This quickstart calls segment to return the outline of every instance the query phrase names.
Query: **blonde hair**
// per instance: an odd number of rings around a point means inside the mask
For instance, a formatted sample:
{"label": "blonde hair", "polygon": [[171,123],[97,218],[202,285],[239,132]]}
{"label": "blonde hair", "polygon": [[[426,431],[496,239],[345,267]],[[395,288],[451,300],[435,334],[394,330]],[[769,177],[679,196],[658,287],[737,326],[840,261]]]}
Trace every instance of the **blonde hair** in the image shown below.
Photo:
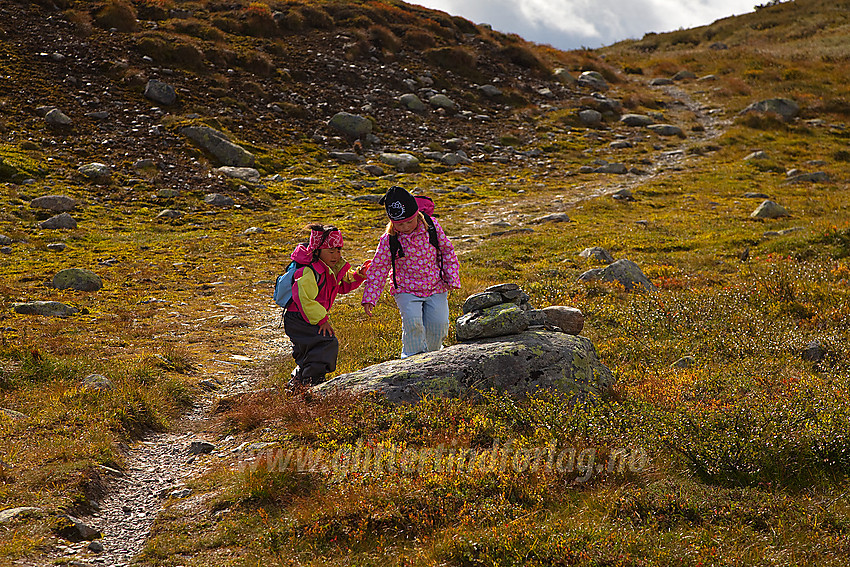
{"label": "blonde hair", "polygon": [[[397,231],[393,225],[393,221],[390,221],[387,226],[385,230],[385,234],[396,235]],[[417,211],[416,218],[423,223],[426,222],[423,215],[422,211]]]}

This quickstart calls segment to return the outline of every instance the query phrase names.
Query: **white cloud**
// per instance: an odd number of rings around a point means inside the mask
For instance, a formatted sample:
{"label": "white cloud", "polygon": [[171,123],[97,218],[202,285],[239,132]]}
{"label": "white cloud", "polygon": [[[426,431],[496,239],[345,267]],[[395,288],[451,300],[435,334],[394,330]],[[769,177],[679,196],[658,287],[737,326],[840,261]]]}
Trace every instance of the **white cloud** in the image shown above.
{"label": "white cloud", "polygon": [[639,38],[649,32],[662,32],[708,24],[720,18],[752,11],[755,0],[415,0],[418,4],[464,17],[476,23],[488,23],[496,30],[518,34],[526,39],[540,43],[548,43],[563,49],[608,45],[624,39]]}

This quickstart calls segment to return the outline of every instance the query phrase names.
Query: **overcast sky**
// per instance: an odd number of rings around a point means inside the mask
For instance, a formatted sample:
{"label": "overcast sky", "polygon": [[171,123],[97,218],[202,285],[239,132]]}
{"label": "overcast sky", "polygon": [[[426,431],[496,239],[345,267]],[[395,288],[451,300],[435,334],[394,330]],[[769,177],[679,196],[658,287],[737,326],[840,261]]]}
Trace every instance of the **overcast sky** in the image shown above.
{"label": "overcast sky", "polygon": [[499,31],[517,34],[528,40],[566,50],[584,47],[593,48],[609,45],[625,39],[639,39],[649,32],[665,32],[705,25],[722,18],[754,11],[754,6],[768,0],[407,0],[412,3],[463,17],[476,23],[487,23]]}

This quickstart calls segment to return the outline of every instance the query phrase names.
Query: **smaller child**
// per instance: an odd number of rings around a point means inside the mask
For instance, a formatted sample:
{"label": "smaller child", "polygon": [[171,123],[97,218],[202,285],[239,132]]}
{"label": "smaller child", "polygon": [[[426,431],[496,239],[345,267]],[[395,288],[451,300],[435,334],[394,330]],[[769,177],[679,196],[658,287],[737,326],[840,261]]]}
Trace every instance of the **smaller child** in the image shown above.
{"label": "smaller child", "polygon": [[390,290],[400,311],[402,322],[402,358],[416,354],[440,349],[449,329],[448,290],[460,288],[459,262],[452,244],[437,221],[429,216],[434,207],[430,199],[413,196],[402,187],[392,186],[380,202],[384,205],[390,221],[374,255],[362,299],[363,309],[369,317],[388,280],[392,283]]}
{"label": "smaller child", "polygon": [[291,255],[292,260],[303,265],[295,271],[292,289],[292,301],[284,314],[284,329],[293,344],[293,357],[297,365],[292,374],[291,385],[315,385],[324,381],[327,374],[336,370],[339,343],[329,319],[329,312],[338,293],[347,293],[357,288],[364,280],[371,262],[367,261],[355,271],[350,270],[351,266],[342,259],[343,240],[342,233],[335,227],[315,224],[308,226],[311,232],[308,243],[299,245]]}

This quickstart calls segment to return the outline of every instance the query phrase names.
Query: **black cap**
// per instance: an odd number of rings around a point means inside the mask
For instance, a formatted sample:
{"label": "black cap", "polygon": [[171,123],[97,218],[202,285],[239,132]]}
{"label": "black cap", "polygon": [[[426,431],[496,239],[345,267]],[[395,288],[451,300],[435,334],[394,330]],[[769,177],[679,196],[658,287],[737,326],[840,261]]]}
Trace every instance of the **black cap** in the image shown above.
{"label": "black cap", "polygon": [[384,205],[388,216],[391,221],[403,221],[412,218],[418,211],[418,206],[414,197],[407,191],[403,188],[398,186],[391,186],[386,193],[378,202]]}

